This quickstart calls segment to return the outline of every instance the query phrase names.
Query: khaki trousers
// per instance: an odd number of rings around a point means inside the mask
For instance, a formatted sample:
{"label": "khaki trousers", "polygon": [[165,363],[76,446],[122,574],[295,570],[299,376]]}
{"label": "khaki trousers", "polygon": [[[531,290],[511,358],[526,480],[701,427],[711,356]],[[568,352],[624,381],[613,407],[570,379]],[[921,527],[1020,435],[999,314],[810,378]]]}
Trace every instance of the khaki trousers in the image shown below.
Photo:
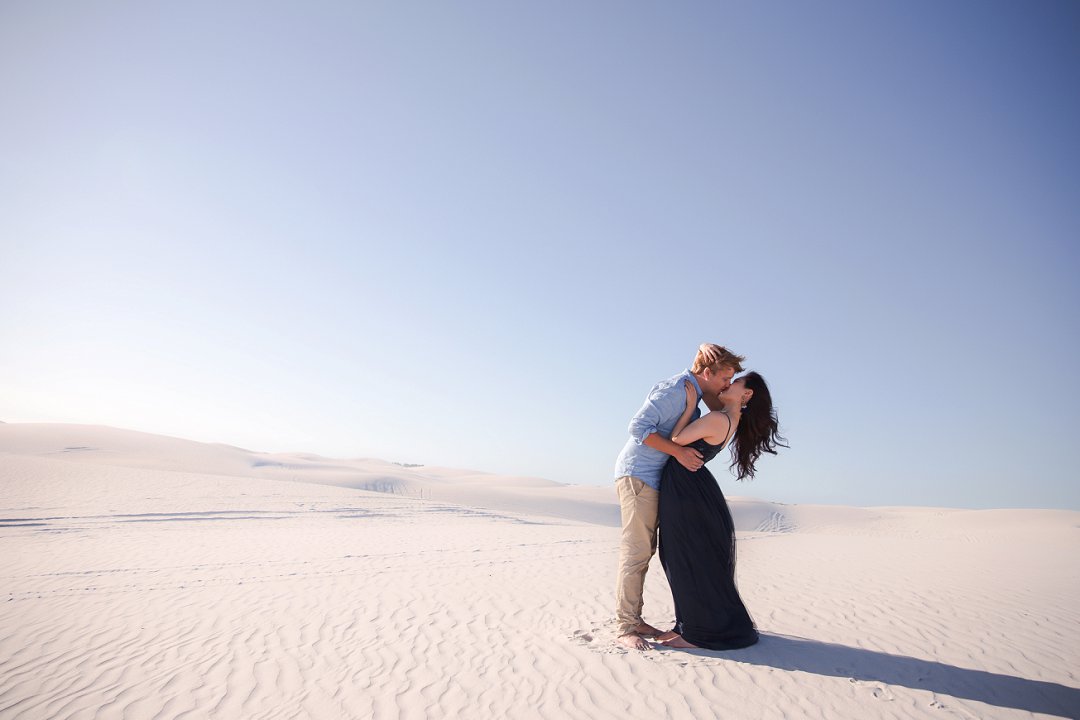
{"label": "khaki trousers", "polygon": [[621,509],[622,529],[616,591],[616,618],[619,636],[634,631],[635,627],[642,623],[643,590],[646,573],[657,546],[657,533],[659,493],[636,477],[622,476],[615,481]]}

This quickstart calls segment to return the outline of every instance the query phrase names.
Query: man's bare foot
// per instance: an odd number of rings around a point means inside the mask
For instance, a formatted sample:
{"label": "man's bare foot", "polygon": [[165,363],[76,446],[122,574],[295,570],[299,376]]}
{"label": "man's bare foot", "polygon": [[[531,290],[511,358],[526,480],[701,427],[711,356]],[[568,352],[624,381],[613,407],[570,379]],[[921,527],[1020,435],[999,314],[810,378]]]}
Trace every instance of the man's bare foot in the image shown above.
{"label": "man's bare foot", "polygon": [[687,641],[680,635],[674,633],[674,637],[665,641],[662,641],[662,644],[667,647],[681,648],[694,649],[699,647]]}
{"label": "man's bare foot", "polygon": [[616,643],[629,649],[644,651],[651,649],[651,645],[639,634],[635,632],[631,632],[621,635],[616,639]]}
{"label": "man's bare foot", "polygon": [[634,627],[634,632],[644,637],[655,637],[661,634],[660,630],[644,622]]}

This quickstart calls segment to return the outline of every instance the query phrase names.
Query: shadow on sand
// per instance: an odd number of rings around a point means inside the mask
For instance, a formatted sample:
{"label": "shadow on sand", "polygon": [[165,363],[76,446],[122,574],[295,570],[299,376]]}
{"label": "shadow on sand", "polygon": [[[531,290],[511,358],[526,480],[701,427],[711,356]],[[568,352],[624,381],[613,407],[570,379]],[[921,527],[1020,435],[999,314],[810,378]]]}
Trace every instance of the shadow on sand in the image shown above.
{"label": "shadow on sand", "polygon": [[756,665],[828,676],[880,683],[928,691],[957,698],[977,701],[1000,707],[1071,718],[1080,718],[1080,688],[979,670],[967,669],[938,662],[788,636],[763,633],[758,644],[742,650],[722,652],[699,650],[687,651],[697,655],[731,659]]}

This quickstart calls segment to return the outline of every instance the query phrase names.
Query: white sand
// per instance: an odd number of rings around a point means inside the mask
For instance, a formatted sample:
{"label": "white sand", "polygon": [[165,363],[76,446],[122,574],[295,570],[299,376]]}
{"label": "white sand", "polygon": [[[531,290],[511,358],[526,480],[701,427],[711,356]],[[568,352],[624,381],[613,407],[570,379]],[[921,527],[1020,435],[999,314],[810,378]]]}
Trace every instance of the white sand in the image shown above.
{"label": "white sand", "polygon": [[[730,652],[659,650],[640,654],[615,648],[610,622],[618,533],[613,491],[436,468],[406,468],[376,460],[332,460],[304,455],[273,455],[101,427],[0,423],[0,718],[617,718],[1000,718],[1080,716],[1080,513],[1070,511],[792,506],[735,498],[741,591],[764,636],[756,647]],[[646,619],[663,628],[672,622],[672,604],[657,560],[647,581]],[[754,490],[718,472],[725,490]]]}

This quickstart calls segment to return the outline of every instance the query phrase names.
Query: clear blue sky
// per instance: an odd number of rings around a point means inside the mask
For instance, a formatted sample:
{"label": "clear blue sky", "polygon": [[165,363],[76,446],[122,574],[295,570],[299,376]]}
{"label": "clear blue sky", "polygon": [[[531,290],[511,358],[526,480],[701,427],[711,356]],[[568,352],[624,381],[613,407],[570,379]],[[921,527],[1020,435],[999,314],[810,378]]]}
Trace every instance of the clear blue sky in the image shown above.
{"label": "clear blue sky", "polygon": [[608,483],[630,419],[653,382],[682,370],[704,340],[727,344],[770,381],[791,450],[763,460],[757,481],[739,486],[715,463],[726,492],[792,502],[1080,508],[1080,290],[1080,5],[1071,1],[906,3],[384,2],[6,2],[0,12],[0,420],[107,424],[273,451],[297,450],[536,475],[571,483]]}

